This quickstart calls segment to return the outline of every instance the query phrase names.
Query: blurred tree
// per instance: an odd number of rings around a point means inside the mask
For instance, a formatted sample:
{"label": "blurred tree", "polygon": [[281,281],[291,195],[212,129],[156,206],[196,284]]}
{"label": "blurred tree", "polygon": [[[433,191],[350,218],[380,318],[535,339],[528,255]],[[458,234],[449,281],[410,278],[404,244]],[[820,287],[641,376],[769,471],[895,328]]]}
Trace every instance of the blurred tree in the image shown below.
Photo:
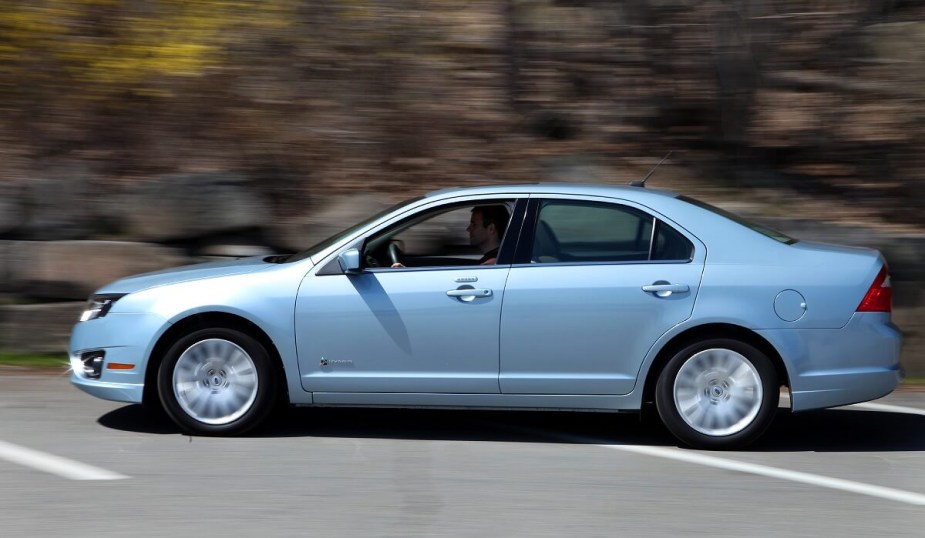
{"label": "blurred tree", "polygon": [[77,146],[87,147],[116,140],[131,142],[131,121],[158,100],[169,99],[184,85],[169,82],[179,78],[200,77],[225,64],[228,49],[255,34],[290,26],[296,2],[289,0],[126,0],[3,0],[0,4],[0,114],[41,153],[67,152]]}
{"label": "blurred tree", "polygon": [[3,89],[22,88],[21,77],[33,78],[54,76],[61,85],[79,84],[97,97],[104,95],[116,87],[152,91],[143,85],[150,76],[194,76],[222,63],[221,53],[230,45],[245,39],[249,32],[262,29],[286,27],[291,23],[295,2],[291,0],[137,0],[55,0],[29,1],[5,0],[0,4],[0,70],[3,76]]}

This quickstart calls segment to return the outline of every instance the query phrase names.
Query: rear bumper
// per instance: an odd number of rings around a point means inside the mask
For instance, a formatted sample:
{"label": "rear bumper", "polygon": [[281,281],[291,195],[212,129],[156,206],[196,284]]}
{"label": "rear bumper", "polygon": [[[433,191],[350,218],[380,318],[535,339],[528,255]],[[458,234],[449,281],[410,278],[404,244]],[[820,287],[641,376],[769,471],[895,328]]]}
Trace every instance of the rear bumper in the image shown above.
{"label": "rear bumper", "polygon": [[839,329],[792,329],[757,331],[777,348],[784,360],[790,382],[792,411],[797,411],[840,406],[877,399],[893,391],[905,376],[900,363],[902,336],[898,328],[890,322],[890,314],[876,313],[855,313],[847,325]]}
{"label": "rear bumper", "polygon": [[894,369],[882,368],[863,371],[841,371],[834,373],[814,374],[806,379],[801,379],[800,382],[810,387],[802,390],[791,390],[791,410],[796,411],[834,407],[873,400],[884,396],[892,392],[904,377],[903,371],[898,366]]}

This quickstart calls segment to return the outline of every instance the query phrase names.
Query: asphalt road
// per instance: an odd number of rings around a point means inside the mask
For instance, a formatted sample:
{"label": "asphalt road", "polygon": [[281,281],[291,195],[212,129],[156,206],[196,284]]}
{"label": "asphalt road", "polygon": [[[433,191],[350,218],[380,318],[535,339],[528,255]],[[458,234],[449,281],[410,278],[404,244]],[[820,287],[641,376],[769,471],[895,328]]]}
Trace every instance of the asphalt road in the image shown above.
{"label": "asphalt road", "polygon": [[284,412],[258,434],[244,438],[192,438],[180,434],[166,419],[136,406],[98,400],[71,387],[64,376],[0,373],[0,536],[225,536],[703,536],[923,536],[925,525],[925,392],[901,391],[876,403],[893,407],[854,407],[792,415],[783,412],[764,439],[747,451],[718,453],[680,449],[660,426],[641,422],[636,415],[569,413],[426,411],[367,409],[301,409]]}

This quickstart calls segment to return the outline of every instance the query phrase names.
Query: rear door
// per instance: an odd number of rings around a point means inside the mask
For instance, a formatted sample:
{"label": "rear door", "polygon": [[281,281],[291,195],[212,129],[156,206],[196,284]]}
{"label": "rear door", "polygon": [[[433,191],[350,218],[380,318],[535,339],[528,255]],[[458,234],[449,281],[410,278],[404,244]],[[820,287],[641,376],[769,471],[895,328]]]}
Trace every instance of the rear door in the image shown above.
{"label": "rear door", "polygon": [[500,385],[502,393],[539,394],[626,394],[633,390],[642,360],[655,341],[672,327],[690,317],[702,275],[705,250],[700,242],[639,206],[626,202],[592,198],[572,199],[548,197],[531,201],[515,262],[508,276],[501,321],[501,360]]}

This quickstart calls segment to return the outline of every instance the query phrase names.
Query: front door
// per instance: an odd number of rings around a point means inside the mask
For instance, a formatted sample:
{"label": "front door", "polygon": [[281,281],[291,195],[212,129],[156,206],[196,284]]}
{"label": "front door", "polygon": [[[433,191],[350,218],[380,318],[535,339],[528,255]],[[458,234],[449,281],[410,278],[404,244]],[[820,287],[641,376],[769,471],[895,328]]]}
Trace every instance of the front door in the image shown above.
{"label": "front door", "polygon": [[437,268],[374,269],[355,274],[307,275],[300,289],[296,305],[295,324],[300,372],[304,389],[312,392],[441,393],[499,393],[499,328],[504,285],[510,265]]}

